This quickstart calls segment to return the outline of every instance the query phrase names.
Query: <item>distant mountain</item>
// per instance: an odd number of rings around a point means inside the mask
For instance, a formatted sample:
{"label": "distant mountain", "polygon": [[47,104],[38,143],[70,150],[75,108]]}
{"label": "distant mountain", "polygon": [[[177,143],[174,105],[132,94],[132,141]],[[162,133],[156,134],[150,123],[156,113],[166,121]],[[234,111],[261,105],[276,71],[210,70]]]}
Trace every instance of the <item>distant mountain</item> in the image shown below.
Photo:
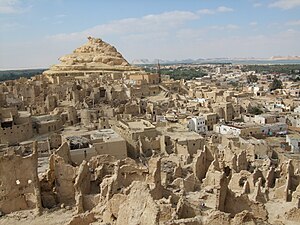
{"label": "distant mountain", "polygon": [[148,59],[136,59],[132,61],[131,64],[137,65],[144,64],[153,64],[153,61],[151,61]]}
{"label": "distant mountain", "polygon": [[135,65],[148,64],[157,64],[159,62],[161,64],[169,64],[186,63],[192,63],[195,61],[191,59],[179,60],[171,60],[155,59],[151,59],[153,60],[147,59],[136,59],[131,62],[131,64]]}
{"label": "distant mountain", "polygon": [[131,64],[137,65],[146,64],[157,64],[158,62],[161,64],[196,64],[207,63],[220,62],[224,62],[226,63],[230,61],[232,59],[228,58],[209,58],[203,59],[205,58],[200,58],[198,59],[191,59],[173,60],[154,59],[153,60],[147,59],[137,59],[132,61]]}
{"label": "distant mountain", "polygon": [[148,64],[157,64],[159,62],[161,64],[189,64],[187,63],[191,64],[196,62],[197,61],[192,59],[176,60],[171,60],[155,59],[151,60],[147,59],[136,59],[131,62],[131,64],[135,65]]}
{"label": "distant mountain", "polygon": [[269,59],[274,60],[300,60],[300,56],[273,56]]}
{"label": "distant mountain", "polygon": [[300,56],[288,56],[286,57],[282,56],[273,56],[270,58],[256,58],[252,57],[244,58],[224,58],[226,57],[220,58],[205,58],[193,59],[173,60],[153,59],[154,60],[146,59],[137,59],[132,61],[131,64],[137,65],[148,64],[157,64],[159,60],[160,65],[161,64],[193,64],[214,63],[230,63],[237,64],[235,63],[248,64],[266,64],[274,62],[279,63],[279,61],[290,61],[292,64],[292,60],[296,60],[296,61],[300,60]]}

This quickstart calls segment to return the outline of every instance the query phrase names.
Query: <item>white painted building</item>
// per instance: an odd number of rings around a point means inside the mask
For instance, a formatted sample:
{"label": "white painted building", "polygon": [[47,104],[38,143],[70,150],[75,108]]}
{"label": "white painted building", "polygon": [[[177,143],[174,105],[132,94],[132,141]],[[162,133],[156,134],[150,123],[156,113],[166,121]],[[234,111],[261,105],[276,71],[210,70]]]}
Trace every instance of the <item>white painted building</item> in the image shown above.
{"label": "white painted building", "polygon": [[195,117],[190,119],[188,123],[188,129],[189,131],[193,131],[197,133],[203,133],[207,131],[207,127],[205,123],[205,118],[201,116],[199,117]]}
{"label": "white painted building", "polygon": [[262,134],[261,131],[261,125],[256,124],[252,123],[233,123],[231,124],[218,124],[214,125],[214,131],[223,135],[243,136],[247,136],[258,135]]}
{"label": "white painted building", "polygon": [[200,103],[202,104],[209,100],[210,99],[202,98],[196,98],[190,101]]}
{"label": "white painted building", "polygon": [[227,125],[223,124],[217,124],[215,125],[214,126],[214,131],[223,135],[229,135],[240,136],[241,132],[241,129],[237,127]]}
{"label": "white painted building", "polygon": [[291,148],[291,152],[296,153],[300,153],[300,135],[298,134],[290,134],[286,136],[286,141],[289,145]]}
{"label": "white painted building", "polygon": [[287,134],[288,127],[286,123],[282,123],[278,122],[277,123],[267,124],[244,123],[237,123],[228,125],[224,124],[218,124],[214,126],[214,131],[221,134],[226,135],[243,136],[262,135],[266,135],[270,136],[275,135],[279,135],[277,134],[283,135]]}

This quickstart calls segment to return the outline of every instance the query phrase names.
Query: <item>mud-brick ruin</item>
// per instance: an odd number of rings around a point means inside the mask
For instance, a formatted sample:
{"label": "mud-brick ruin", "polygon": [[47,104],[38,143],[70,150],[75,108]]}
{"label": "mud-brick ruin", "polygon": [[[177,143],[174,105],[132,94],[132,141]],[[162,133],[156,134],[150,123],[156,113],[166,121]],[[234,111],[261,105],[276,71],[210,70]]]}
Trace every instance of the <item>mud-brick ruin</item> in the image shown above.
{"label": "mud-brick ruin", "polygon": [[[185,225],[294,224],[300,224],[300,162],[299,147],[300,140],[296,120],[299,115],[299,103],[283,93],[270,94],[261,87],[262,96],[257,96],[251,89],[239,90],[231,89],[225,84],[216,84],[221,77],[226,76],[226,69],[221,76],[219,69],[212,66],[208,71],[212,76],[203,80],[177,81],[160,74],[159,65],[156,74],[146,72],[138,67],[130,65],[114,47],[99,39],[89,37],[87,43],[70,54],[61,58],[61,63],[52,67],[43,74],[32,78],[0,83],[0,224],[51,224],[80,225],[94,224],[111,225]],[[282,105],[288,105],[291,111],[278,112],[269,107],[270,100],[277,101],[280,95]],[[250,108],[265,105],[265,112],[259,115],[252,115]],[[244,72],[240,72],[240,82],[244,81]],[[19,87],[25,86],[27,91]]]}

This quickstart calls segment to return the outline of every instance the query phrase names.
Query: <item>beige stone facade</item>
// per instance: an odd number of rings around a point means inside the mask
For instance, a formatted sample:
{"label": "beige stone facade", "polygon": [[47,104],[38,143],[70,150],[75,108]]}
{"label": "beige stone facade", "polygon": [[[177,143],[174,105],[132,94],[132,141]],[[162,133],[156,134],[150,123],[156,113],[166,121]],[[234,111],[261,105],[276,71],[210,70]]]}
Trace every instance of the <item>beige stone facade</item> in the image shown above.
{"label": "beige stone facade", "polygon": [[0,120],[1,124],[0,133],[0,143],[2,144],[6,144],[10,145],[20,143],[18,142],[24,141],[30,139],[33,135],[32,122],[30,113],[17,111],[16,109],[5,108],[1,108],[3,109],[0,109]]}

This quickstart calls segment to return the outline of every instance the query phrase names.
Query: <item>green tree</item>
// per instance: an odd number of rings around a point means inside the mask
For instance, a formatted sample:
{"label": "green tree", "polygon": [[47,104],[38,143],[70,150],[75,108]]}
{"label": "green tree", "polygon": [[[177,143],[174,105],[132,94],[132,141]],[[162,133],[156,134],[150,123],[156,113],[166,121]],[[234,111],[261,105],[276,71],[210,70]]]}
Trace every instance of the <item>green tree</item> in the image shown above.
{"label": "green tree", "polygon": [[258,81],[258,79],[257,75],[255,75],[251,74],[247,76],[247,82],[250,83],[254,83]]}
{"label": "green tree", "polygon": [[258,107],[251,107],[248,111],[248,113],[256,115],[262,114],[264,112]]}
{"label": "green tree", "polygon": [[269,87],[270,88],[270,92],[271,91],[278,89],[282,89],[282,81],[275,78],[274,78],[272,82]]}

